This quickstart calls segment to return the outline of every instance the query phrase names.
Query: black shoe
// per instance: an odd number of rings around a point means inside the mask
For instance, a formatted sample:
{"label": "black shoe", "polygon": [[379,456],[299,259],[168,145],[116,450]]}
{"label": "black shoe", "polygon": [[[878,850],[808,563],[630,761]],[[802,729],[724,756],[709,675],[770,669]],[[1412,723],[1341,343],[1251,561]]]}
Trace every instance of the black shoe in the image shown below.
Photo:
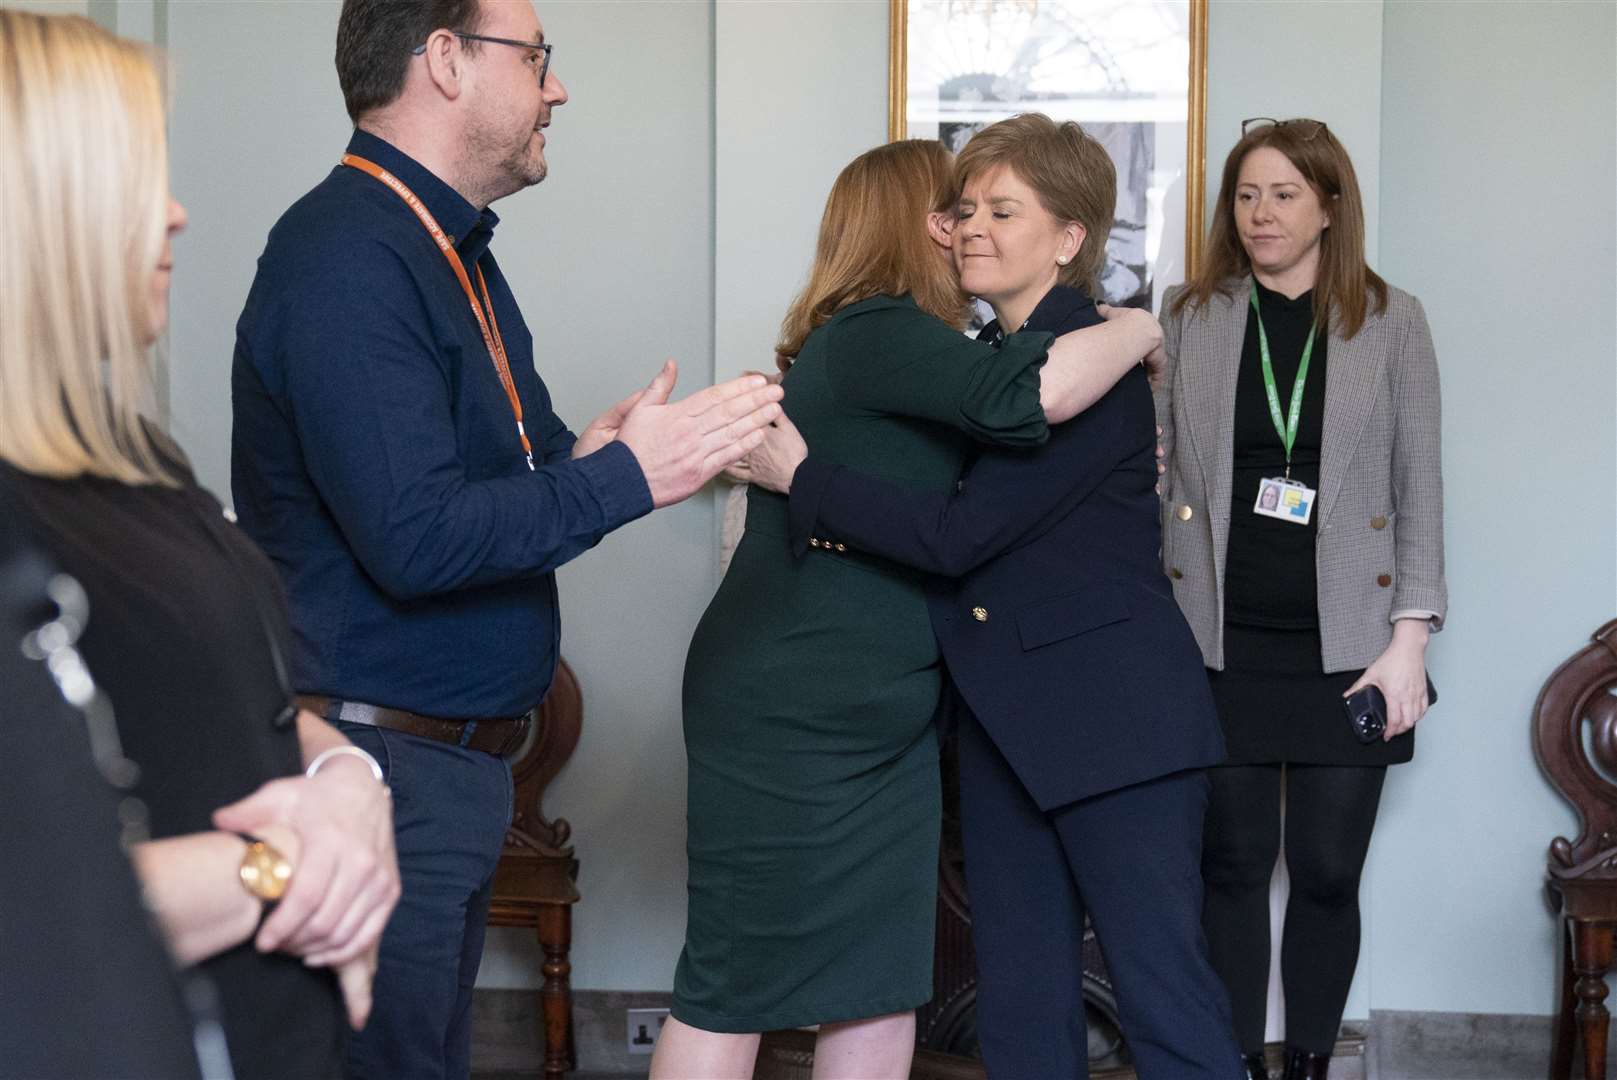
{"label": "black shoe", "polygon": [[1330,1054],[1316,1054],[1288,1047],[1286,1051],[1286,1059],[1283,1080],[1327,1080]]}
{"label": "black shoe", "polygon": [[1262,1052],[1243,1054],[1242,1062],[1247,1080],[1271,1080],[1267,1067],[1265,1056]]}

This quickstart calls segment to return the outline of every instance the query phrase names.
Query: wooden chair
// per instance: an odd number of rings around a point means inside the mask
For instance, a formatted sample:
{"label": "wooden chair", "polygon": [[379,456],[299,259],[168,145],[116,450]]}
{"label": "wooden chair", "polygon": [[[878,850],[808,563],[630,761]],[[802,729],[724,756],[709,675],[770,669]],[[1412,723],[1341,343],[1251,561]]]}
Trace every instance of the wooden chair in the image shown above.
{"label": "wooden chair", "polygon": [[1550,1067],[1550,1080],[1566,1080],[1572,1076],[1574,1041],[1581,1028],[1585,1080],[1605,1080],[1609,1016],[1605,975],[1612,963],[1614,932],[1617,927],[1617,695],[1617,619],[1596,630],[1590,643],[1562,664],[1545,683],[1534,710],[1533,733],[1536,758],[1554,786],[1575,807],[1581,829],[1575,842],[1558,836],[1548,848],[1547,891],[1561,923],[1559,999]]}
{"label": "wooden chair", "polygon": [[571,825],[564,819],[547,820],[541,807],[545,788],[571,756],[581,735],[582,697],[576,677],[564,659],[559,662],[550,692],[537,710],[528,741],[512,757],[515,808],[496,872],[489,921],[490,925],[534,928],[543,951],[540,1030],[544,1049],[543,1074],[546,1080],[558,1080],[577,1065],[573,1036],[570,949],[572,905],[581,898],[575,886],[578,864],[569,841]]}

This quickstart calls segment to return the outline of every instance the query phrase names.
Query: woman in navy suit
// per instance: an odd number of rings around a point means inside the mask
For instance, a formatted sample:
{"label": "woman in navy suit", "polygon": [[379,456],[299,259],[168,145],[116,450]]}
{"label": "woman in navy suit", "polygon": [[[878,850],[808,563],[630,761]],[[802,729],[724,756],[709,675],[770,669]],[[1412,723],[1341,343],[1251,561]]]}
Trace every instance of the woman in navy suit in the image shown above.
{"label": "woman in navy suit", "polygon": [[[1223,746],[1199,651],[1161,570],[1153,408],[1146,370],[1139,368],[1035,451],[983,450],[966,468],[952,495],[932,495],[815,460],[786,420],[751,457],[751,481],[789,494],[794,550],[854,548],[931,572],[929,611],[954,688],[951,713],[957,715],[963,836],[980,980],[977,1022],[989,1075],[1007,1080],[1083,1077],[1087,1072],[1087,1032],[1081,992],[1081,945],[1086,913],[1092,919],[1117,989],[1120,1019],[1143,1078],[1237,1077],[1241,1073],[1226,995],[1208,962],[1201,927],[1200,845],[1208,785],[1201,768],[1222,760]],[[1064,332],[1103,320],[1087,292],[1102,265],[1115,202],[1115,170],[1103,149],[1077,126],[1033,114],[990,125],[962,151],[955,170],[962,190],[952,252],[964,290],[990,302],[998,318],[981,335],[995,343],[1016,330]]]}

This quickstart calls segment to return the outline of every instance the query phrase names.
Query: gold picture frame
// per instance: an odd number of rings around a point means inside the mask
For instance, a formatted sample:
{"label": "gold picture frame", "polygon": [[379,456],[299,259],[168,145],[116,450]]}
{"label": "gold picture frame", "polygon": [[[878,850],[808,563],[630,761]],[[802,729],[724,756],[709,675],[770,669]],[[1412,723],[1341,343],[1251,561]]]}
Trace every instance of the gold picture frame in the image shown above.
{"label": "gold picture frame", "polygon": [[[1185,42],[1188,54],[1184,95],[1186,103],[1183,175],[1184,189],[1184,225],[1182,255],[1172,275],[1180,280],[1189,276],[1200,261],[1204,239],[1206,96],[1209,0],[1161,0],[1165,4],[1179,3],[1185,6]],[[889,139],[913,137],[920,133],[911,130],[908,113],[911,94],[911,0],[889,0]],[[995,6],[1012,8],[1029,18],[1036,16],[1041,0],[971,0],[914,0],[916,7],[947,8],[951,16],[986,17]],[[1047,12],[1105,6],[1111,0],[1042,0]],[[1161,286],[1174,283],[1152,276],[1148,283],[1150,300],[1160,302]],[[1115,0],[1116,6],[1133,5],[1136,13],[1143,0]]]}

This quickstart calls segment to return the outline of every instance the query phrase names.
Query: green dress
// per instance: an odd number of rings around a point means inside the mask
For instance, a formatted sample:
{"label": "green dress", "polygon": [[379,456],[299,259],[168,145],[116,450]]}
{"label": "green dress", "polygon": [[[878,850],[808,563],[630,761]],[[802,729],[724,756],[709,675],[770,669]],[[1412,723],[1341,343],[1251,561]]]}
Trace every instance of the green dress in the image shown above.
{"label": "green dress", "polygon": [[[914,1008],[930,1000],[940,811],[938,748],[933,718],[940,693],[940,661],[918,573],[836,545],[834,536],[797,559],[788,548],[787,499],[755,488],[750,493],[745,533],[726,576],[693,636],[685,669],[683,704],[688,763],[688,928],[675,979],[674,1017],[715,1032],[754,1032],[875,1016]],[[998,350],[965,337],[919,309],[911,299],[881,296],[847,306],[810,336],[785,380],[785,408],[817,456],[921,490],[939,491],[954,483],[971,438],[1006,445],[1037,445],[1047,437],[1037,378],[1051,335],[1015,335]]]}

